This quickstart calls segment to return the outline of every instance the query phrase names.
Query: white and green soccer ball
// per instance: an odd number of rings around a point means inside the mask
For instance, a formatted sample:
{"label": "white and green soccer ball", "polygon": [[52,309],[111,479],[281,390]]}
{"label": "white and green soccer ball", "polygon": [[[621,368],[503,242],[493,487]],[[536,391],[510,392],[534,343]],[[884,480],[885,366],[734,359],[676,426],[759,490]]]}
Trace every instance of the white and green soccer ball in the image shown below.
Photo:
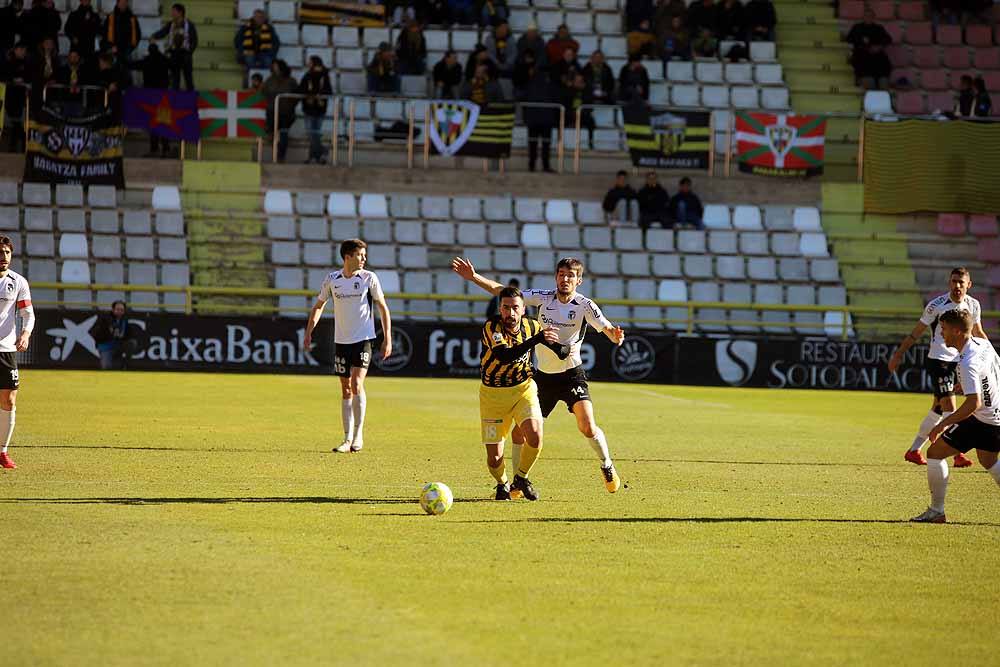
{"label": "white and green soccer ball", "polygon": [[446,513],[451,507],[453,503],[453,494],[448,486],[439,482],[432,482],[424,486],[421,492],[419,501],[423,510],[428,514],[437,516]]}

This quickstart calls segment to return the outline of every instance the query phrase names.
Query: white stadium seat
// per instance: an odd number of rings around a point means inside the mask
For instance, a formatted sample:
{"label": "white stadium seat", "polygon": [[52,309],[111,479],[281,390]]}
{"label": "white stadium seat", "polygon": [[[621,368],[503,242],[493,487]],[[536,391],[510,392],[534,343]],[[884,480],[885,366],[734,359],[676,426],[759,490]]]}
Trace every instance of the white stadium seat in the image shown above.
{"label": "white stadium seat", "polygon": [[291,193],[285,190],[272,190],[267,192],[266,191],[264,205],[265,213],[279,215],[289,215],[293,214]]}

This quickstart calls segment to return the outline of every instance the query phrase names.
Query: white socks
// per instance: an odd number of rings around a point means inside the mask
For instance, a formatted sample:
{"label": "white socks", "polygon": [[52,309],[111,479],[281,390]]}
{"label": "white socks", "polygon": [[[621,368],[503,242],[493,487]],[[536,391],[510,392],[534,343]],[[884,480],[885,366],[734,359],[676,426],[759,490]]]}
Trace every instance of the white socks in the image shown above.
{"label": "white socks", "polygon": [[14,408],[10,411],[0,410],[0,441],[2,441],[2,452],[7,453],[14,429],[16,408]]}
{"label": "white socks", "polygon": [[[931,497],[930,509],[944,513],[944,506],[948,483],[949,475],[949,468],[946,460],[929,458],[927,461],[927,474]],[[1000,470],[994,476],[1000,475]],[[990,473],[993,474],[992,468]],[[995,464],[994,468],[998,468]]]}
{"label": "white socks", "polygon": [[594,434],[594,438],[587,438],[588,442],[599,458],[602,462],[602,467],[607,468],[611,466],[612,462],[609,452],[605,435],[600,428],[596,428]]}
{"label": "white socks", "polygon": [[363,391],[354,395],[353,399],[348,403],[351,403],[354,426],[354,430],[352,442],[363,442],[363,431],[366,409],[366,395]]}
{"label": "white socks", "polygon": [[939,415],[931,409],[920,424],[917,435],[910,447],[910,451],[918,451],[927,440],[931,430],[947,416],[953,413],[949,412]]}
{"label": "white socks", "polygon": [[1000,485],[1000,460],[987,470],[999,486]]}
{"label": "white socks", "polygon": [[354,435],[354,414],[352,408],[352,399],[342,399],[342,418],[345,436],[345,441],[352,442]]}

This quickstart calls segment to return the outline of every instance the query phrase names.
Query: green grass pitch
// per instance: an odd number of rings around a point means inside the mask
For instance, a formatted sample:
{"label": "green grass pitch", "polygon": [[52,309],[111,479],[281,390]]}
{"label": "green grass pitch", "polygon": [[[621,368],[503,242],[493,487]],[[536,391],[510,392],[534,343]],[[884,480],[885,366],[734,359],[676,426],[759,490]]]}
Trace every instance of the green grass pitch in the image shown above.
{"label": "green grass pitch", "polygon": [[[612,496],[603,489],[596,459],[562,406],[546,424],[546,446],[532,476],[543,500],[495,504],[478,437],[477,384],[471,380],[370,379],[365,452],[353,455],[331,454],[341,435],[339,387],[332,377],[202,374],[49,372],[24,370],[13,456],[20,469],[0,472],[1,663],[7,665],[265,664],[482,665],[633,664],[996,665],[1000,641],[995,626],[1000,610],[995,574],[1000,564],[1000,489],[981,468],[953,471],[946,526],[905,523],[928,504],[925,471],[902,461],[902,454],[930,400],[918,395],[719,389],[600,383],[592,387],[597,411],[627,488]],[[458,501],[444,517],[423,516],[416,498],[427,480],[450,484]]]}

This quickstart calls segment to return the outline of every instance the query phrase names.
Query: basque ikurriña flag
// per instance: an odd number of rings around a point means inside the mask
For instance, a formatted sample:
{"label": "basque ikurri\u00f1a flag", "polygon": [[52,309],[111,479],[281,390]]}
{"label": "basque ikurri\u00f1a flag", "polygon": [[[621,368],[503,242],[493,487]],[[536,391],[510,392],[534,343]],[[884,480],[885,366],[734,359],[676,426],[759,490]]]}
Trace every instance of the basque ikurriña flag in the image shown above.
{"label": "basque ikurri\u00f1a flag", "polygon": [[241,91],[216,89],[199,91],[198,106],[202,137],[262,137],[267,134],[266,121],[266,112],[267,100],[263,93],[250,90]]}
{"label": "basque ikurri\u00f1a flag", "polygon": [[740,112],[736,116],[736,134],[738,162],[741,171],[755,174],[792,177],[801,177],[822,174],[824,161],[826,119],[820,116],[787,114],[772,114]]}

